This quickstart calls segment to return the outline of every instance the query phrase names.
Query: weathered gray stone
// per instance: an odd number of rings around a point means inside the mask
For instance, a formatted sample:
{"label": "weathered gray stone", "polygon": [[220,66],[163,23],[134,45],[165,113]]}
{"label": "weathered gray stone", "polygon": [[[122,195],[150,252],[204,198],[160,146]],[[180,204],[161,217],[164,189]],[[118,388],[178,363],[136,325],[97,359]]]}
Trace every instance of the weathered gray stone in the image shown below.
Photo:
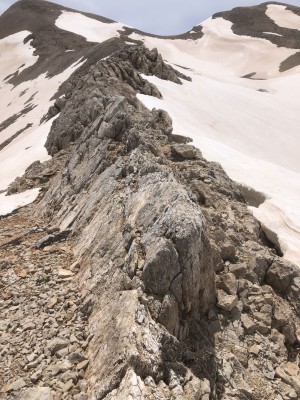
{"label": "weathered gray stone", "polygon": [[238,302],[238,297],[234,295],[229,295],[225,292],[222,290],[218,290],[217,293],[218,302],[218,306],[222,309],[226,311],[230,311],[237,306]]}
{"label": "weathered gray stone", "polygon": [[228,273],[220,276],[220,279],[217,285],[220,289],[224,290],[227,294],[232,295],[236,295],[238,287],[238,282],[236,279],[234,274],[232,273]]}
{"label": "weathered gray stone", "polygon": [[281,293],[286,293],[288,289],[292,283],[293,278],[297,276],[297,271],[295,266],[285,261],[275,261],[272,265],[268,270],[266,274],[266,283],[272,287],[275,290]]}
{"label": "weathered gray stone", "polygon": [[52,394],[51,389],[48,387],[37,387],[33,388],[29,388],[27,389],[19,395],[18,400],[53,400],[54,398]]}
{"label": "weathered gray stone", "polygon": [[54,338],[48,343],[47,348],[51,353],[52,354],[54,354],[60,350],[68,346],[69,345],[69,341],[65,339],[59,338]]}
{"label": "weathered gray stone", "polygon": [[23,378],[19,378],[19,379],[11,383],[6,386],[5,386],[3,391],[6,392],[17,391],[25,387],[26,385],[26,383]]}

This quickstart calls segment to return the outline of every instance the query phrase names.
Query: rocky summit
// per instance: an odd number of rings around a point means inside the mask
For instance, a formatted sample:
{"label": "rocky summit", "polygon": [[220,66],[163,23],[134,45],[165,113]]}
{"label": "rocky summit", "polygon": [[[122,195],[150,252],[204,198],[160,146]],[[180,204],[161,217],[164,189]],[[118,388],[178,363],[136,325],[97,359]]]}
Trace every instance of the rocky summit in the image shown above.
{"label": "rocky summit", "polygon": [[[0,366],[0,391],[2,400],[145,400],[295,400],[300,398],[300,367],[299,360],[300,330],[300,269],[285,257],[279,243],[253,215],[247,204],[259,206],[266,200],[263,195],[232,180],[218,162],[208,161],[188,136],[175,131],[171,116],[162,108],[149,108],[140,100],[146,97],[163,102],[164,96],[155,81],[180,89],[194,81],[188,70],[167,62],[157,48],[149,48],[131,35],[145,35],[126,26],[118,36],[111,35],[100,43],[85,40],[83,36],[62,30],[54,24],[61,14],[76,12],[57,5],[36,0],[20,0],[0,17],[0,42],[25,31],[22,46],[30,41],[35,62],[25,59],[25,69],[7,70],[1,89],[7,88],[19,94],[0,125],[1,153],[7,157],[11,148],[18,149],[23,165],[16,161],[6,185],[1,186],[1,203],[16,198],[16,207],[4,209],[0,218]],[[265,12],[265,4],[254,8],[236,9],[225,14],[225,18],[234,20],[235,35],[252,35],[252,29],[245,33],[240,21]],[[194,31],[168,40],[202,40],[202,27],[196,27]],[[116,23],[101,17],[77,13],[77,18],[89,18],[111,30]],[[48,83],[48,94],[36,92],[42,79]],[[31,151],[42,135],[44,153]],[[20,45],[15,40],[7,52]],[[27,193],[36,196],[27,202]],[[19,115],[17,101],[24,113]],[[25,113],[26,102],[32,107]],[[243,79],[253,84],[253,77]],[[46,136],[41,128],[49,127]]]}

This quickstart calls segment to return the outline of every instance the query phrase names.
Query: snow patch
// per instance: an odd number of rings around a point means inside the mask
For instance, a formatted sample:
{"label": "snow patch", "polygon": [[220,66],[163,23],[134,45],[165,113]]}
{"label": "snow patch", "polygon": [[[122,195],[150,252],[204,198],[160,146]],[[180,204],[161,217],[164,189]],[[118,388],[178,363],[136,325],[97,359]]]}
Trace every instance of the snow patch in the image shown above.
{"label": "snow patch", "polygon": [[19,176],[22,176],[28,166],[34,161],[38,160],[42,162],[51,158],[47,153],[46,149],[44,146],[53,121],[53,119],[30,131],[20,135],[0,152],[0,190],[5,190],[14,179]]}
{"label": "snow patch", "polygon": [[35,64],[38,58],[38,57],[33,55],[34,49],[28,41],[25,45],[23,42],[31,33],[30,31],[22,31],[17,33],[0,40],[0,54],[1,58],[0,69],[0,82],[5,79],[8,75],[13,74],[18,71],[19,73],[23,70]]}
{"label": "snow patch", "polygon": [[56,21],[55,23],[58,28],[77,34],[84,37],[87,41],[92,42],[103,42],[114,37],[120,37],[118,30],[123,30],[124,25],[117,23],[104,23],[94,19],[75,12],[63,11]]}
{"label": "snow patch", "polygon": [[35,201],[39,194],[40,189],[36,188],[35,189],[31,189],[24,192],[8,196],[7,197],[4,193],[0,194],[0,216],[4,216],[11,213],[15,210],[19,208],[27,205]]}
{"label": "snow patch", "polygon": [[296,14],[292,11],[287,9],[285,5],[279,5],[271,4],[267,6],[266,15],[275,22],[275,24],[279,26],[280,27],[291,29],[295,29],[300,30],[300,16]]}

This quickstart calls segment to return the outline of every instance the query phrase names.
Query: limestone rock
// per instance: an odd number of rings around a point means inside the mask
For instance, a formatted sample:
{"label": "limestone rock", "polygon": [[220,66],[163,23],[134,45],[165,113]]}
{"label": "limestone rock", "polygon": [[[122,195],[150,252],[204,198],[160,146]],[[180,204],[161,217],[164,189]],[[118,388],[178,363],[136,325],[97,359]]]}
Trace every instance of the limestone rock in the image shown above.
{"label": "limestone rock", "polygon": [[234,309],[233,308],[237,306],[238,302],[238,297],[234,295],[229,295],[225,292],[222,290],[218,290],[217,292],[218,302],[218,306],[226,311],[230,311]]}
{"label": "limestone rock", "polygon": [[61,338],[54,338],[48,343],[47,347],[49,351],[53,354],[57,353],[58,351],[68,346],[69,345],[69,341],[66,340]]}
{"label": "limestone rock", "polygon": [[29,388],[23,392],[19,395],[18,400],[54,400],[54,398],[49,387],[37,387],[33,388]]}

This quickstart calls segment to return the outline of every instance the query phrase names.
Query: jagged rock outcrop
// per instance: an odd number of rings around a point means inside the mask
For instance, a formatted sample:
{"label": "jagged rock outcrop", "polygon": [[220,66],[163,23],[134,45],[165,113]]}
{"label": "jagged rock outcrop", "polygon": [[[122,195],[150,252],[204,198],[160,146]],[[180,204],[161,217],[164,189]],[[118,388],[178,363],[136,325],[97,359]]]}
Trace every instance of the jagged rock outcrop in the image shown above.
{"label": "jagged rock outcrop", "polygon": [[[47,144],[48,151],[54,155],[52,171],[56,173],[45,182],[44,191],[35,207],[35,215],[48,221],[49,225],[58,227],[72,242],[79,269],[75,271],[81,291],[81,309],[89,318],[87,357],[89,361],[84,377],[87,387],[80,398],[80,377],[65,391],[54,385],[41,375],[41,385],[50,387],[58,398],[72,398],[105,399],[270,399],[296,399],[299,394],[299,373],[297,358],[300,339],[300,313],[297,301],[300,291],[300,273],[294,266],[278,257],[274,249],[270,249],[257,221],[250,214],[238,186],[227,177],[219,164],[206,162],[199,150],[188,144],[186,139],[173,135],[170,116],[162,110],[147,110],[136,98],[136,92],[159,95],[156,89],[141,78],[138,73],[154,73],[163,78],[180,82],[177,72],[163,64],[157,52],[139,48],[124,48],[110,59],[99,62],[78,77],[74,76],[69,82],[60,114],[53,125]],[[14,191],[34,183],[33,166],[21,181],[12,186]],[[16,392],[26,393],[23,385],[29,386],[24,375],[22,384]],[[46,234],[34,244],[46,243],[49,238]],[[38,176],[44,176],[42,165],[36,165]],[[48,161],[45,168],[52,170]]]}
{"label": "jagged rock outcrop", "polygon": [[[120,100],[113,105],[108,115],[103,115],[108,102],[114,94],[118,97],[121,93],[131,105],[137,105],[136,92],[161,98],[160,94],[156,87],[143,78],[140,74],[153,74],[164,80],[170,80],[181,85],[180,78],[190,80],[186,76],[176,71],[170,66],[164,63],[156,49],[150,51],[143,47],[137,47],[127,46],[105,61],[100,61],[96,66],[92,66],[89,74],[82,77],[78,74],[69,82],[65,96],[57,99],[49,114],[50,118],[66,107],[63,117],[54,122],[52,129],[52,133],[48,138],[46,145],[48,152],[53,155],[59,150],[67,147],[69,143],[78,139],[85,130],[97,131],[104,118],[104,124],[119,111],[118,118],[121,119],[121,113],[125,115]],[[72,95],[73,86],[84,88],[85,96]],[[120,120],[115,129],[120,130],[123,124],[128,122]],[[111,132],[111,126],[107,126],[106,130]],[[121,132],[108,133],[115,136]],[[72,102],[65,101],[72,96]]]}

